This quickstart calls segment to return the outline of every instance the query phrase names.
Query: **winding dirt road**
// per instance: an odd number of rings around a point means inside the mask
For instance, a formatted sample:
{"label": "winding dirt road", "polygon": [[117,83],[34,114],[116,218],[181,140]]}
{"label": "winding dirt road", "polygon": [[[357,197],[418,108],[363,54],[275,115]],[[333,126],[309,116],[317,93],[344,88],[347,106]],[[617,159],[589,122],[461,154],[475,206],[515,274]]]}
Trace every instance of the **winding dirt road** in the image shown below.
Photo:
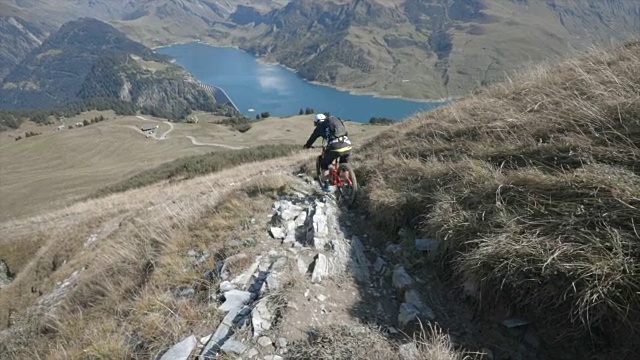
{"label": "winding dirt road", "polygon": [[[174,126],[171,122],[167,121],[161,121],[153,119],[149,119],[142,116],[135,116],[141,120],[150,121],[161,122],[166,124],[171,128],[158,137],[155,133],[150,136],[152,138],[159,141],[167,139],[169,134],[174,130]],[[228,145],[213,143],[203,143],[199,141],[192,136],[186,135],[185,137],[189,139],[193,145],[200,146],[209,146],[220,147],[235,150],[239,150],[247,147],[239,147]],[[127,126],[134,129],[139,132],[145,134],[141,130],[137,128],[132,126]]]}
{"label": "winding dirt road", "polygon": [[246,147],[237,147],[228,145],[212,143],[202,143],[197,140],[192,136],[186,136],[186,137],[191,140],[191,141],[193,145],[202,146],[213,146],[226,148],[236,150],[243,149]]}

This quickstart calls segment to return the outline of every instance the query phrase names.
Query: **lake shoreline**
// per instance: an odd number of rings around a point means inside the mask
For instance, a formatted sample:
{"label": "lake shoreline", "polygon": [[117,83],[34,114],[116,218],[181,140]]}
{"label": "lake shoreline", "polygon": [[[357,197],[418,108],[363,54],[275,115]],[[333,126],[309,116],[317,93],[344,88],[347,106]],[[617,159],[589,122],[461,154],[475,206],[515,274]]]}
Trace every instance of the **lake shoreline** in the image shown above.
{"label": "lake shoreline", "polygon": [[213,47],[224,48],[232,48],[249,54],[255,58],[257,62],[266,65],[278,66],[294,73],[302,80],[310,84],[332,88],[339,91],[346,92],[352,95],[367,96],[384,99],[396,99],[420,103],[443,104],[460,99],[462,97],[453,97],[437,99],[424,99],[405,97],[397,95],[383,95],[376,92],[342,87],[334,84],[316,81],[311,81],[300,76],[298,70],[277,62],[269,61],[264,57],[258,56],[235,45],[221,45],[210,41],[196,40],[190,41],[181,41],[154,47],[150,49],[154,50],[178,45],[199,44]]}

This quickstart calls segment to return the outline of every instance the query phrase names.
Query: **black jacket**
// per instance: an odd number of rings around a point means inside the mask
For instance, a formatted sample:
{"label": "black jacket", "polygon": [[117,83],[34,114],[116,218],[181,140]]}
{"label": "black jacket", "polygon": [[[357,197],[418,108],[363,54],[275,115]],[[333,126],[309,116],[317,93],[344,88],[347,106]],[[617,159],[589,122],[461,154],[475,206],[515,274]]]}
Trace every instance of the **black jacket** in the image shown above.
{"label": "black jacket", "polygon": [[319,137],[322,137],[328,145],[327,146],[327,151],[346,151],[351,149],[352,144],[346,135],[336,139],[331,140],[331,132],[329,124],[330,119],[327,120],[317,125],[305,145],[308,149]]}

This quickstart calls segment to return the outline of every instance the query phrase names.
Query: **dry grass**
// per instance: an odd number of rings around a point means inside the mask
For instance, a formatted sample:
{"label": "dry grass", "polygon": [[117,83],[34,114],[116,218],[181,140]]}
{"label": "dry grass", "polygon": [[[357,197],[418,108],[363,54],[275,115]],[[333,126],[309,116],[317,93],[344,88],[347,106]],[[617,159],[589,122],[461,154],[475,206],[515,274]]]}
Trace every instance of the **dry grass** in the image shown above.
{"label": "dry grass", "polygon": [[[158,137],[170,129],[162,119],[145,116],[146,120],[131,116],[116,116],[111,112],[100,112],[94,111],[64,120],[68,124],[102,115],[109,120],[84,127],[61,131],[54,130],[61,123],[51,126],[37,126],[30,122],[25,122],[19,130],[0,133],[0,221],[48,213],[53,209],[72,204],[106,187],[119,190],[131,186],[139,186],[155,180],[156,176],[183,175],[188,171],[198,170],[199,165],[212,165],[215,155],[192,157],[193,162],[174,162],[171,169],[165,165],[172,160],[221,151],[226,153],[221,161],[234,160],[234,156],[224,149],[216,146],[196,146],[185,136],[192,136],[201,143],[221,144],[234,147],[257,147],[263,145],[291,145],[292,139],[299,139],[299,148],[313,130],[312,115],[283,118],[272,117],[257,123],[248,132],[240,133],[216,122],[220,122],[220,117],[200,112],[195,114],[200,120],[198,124],[174,123],[174,130],[169,133],[166,140],[158,141],[144,136],[139,129],[140,125],[156,122],[159,126]],[[350,122],[347,125],[356,144],[383,131],[385,127]],[[41,131],[42,135],[16,141],[14,137],[20,134],[24,137],[26,131]],[[252,150],[245,150],[245,155],[250,154]],[[239,152],[238,157],[247,157]]]}
{"label": "dry grass", "polygon": [[419,115],[396,126],[369,142],[359,154],[361,161],[359,180],[368,186],[361,205],[369,209],[378,227],[394,235],[401,226],[413,226],[421,235],[439,237],[447,249],[444,263],[454,266],[459,279],[475,281],[481,287],[483,304],[489,306],[498,300],[509,303],[550,328],[560,329],[563,337],[619,328],[632,329],[640,323],[640,143],[640,41],[635,41],[608,51],[596,51],[553,67],[541,66],[515,80],[493,86],[472,97],[430,113]]}
{"label": "dry grass", "polygon": [[[30,238],[40,250],[34,255],[23,251],[9,262],[28,264],[23,267],[16,266],[17,278],[0,293],[0,312],[3,318],[2,328],[12,325],[0,333],[0,358],[109,358],[152,357],[189,334],[206,335],[216,326],[220,315],[210,307],[209,289],[217,288],[217,284],[204,281],[203,272],[214,267],[217,260],[240,250],[226,247],[230,240],[245,239],[260,229],[260,221],[252,226],[250,218],[264,219],[272,199],[271,194],[282,190],[288,180],[278,170],[283,160],[279,159],[239,167],[175,184],[159,184],[143,189],[92,200],[40,217],[4,223],[0,227],[1,239],[8,244],[18,239]],[[79,271],[79,276],[72,281],[66,296],[36,306],[36,300],[46,298],[57,282],[69,278],[74,271]],[[121,219],[113,231],[85,248],[87,238],[114,218]],[[196,267],[187,254],[188,250],[208,251],[212,256]],[[192,297],[175,296],[175,292],[188,287],[196,290]],[[297,155],[284,159],[285,163],[297,162],[310,155]],[[40,230],[40,240],[33,234],[35,229]],[[251,247],[242,250],[251,257]],[[56,268],[50,266],[51,262],[60,262]],[[34,294],[29,287],[36,287]]]}
{"label": "dry grass", "polygon": [[437,327],[431,326],[421,332],[419,337],[413,339],[410,345],[414,347],[413,357],[406,357],[405,351],[399,351],[399,345],[384,336],[379,330],[363,326],[358,327],[335,326],[310,331],[308,342],[295,342],[288,349],[287,356],[291,359],[300,359],[363,360],[376,359],[399,360],[407,358],[418,360],[471,360],[473,355],[467,355],[453,347],[448,336]]}

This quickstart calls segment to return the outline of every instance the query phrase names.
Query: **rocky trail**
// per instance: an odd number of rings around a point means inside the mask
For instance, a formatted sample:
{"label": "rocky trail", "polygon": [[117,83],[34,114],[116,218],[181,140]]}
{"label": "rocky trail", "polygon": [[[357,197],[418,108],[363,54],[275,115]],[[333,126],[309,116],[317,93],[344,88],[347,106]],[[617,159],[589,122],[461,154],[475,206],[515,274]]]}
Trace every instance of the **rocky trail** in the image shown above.
{"label": "rocky trail", "polygon": [[[536,333],[526,320],[510,317],[501,322],[478,320],[459,297],[425,269],[413,275],[402,266],[404,249],[396,239],[381,249],[369,245],[365,218],[342,210],[331,196],[319,192],[312,179],[299,174],[297,183],[290,186],[292,193],[282,196],[273,205],[273,215],[264,220],[262,242],[257,245],[252,256],[241,252],[218,262],[216,267],[205,274],[208,280],[219,280],[219,287],[211,297],[218,300],[217,308],[225,314],[223,320],[205,337],[188,336],[159,356],[161,360],[197,358],[212,359],[227,355],[231,358],[276,360],[287,358],[288,344],[307,341],[317,329],[330,326],[344,326],[355,329],[373,327],[398,344],[398,359],[420,359],[416,345],[408,335],[422,324],[436,323],[446,331],[454,344],[476,352],[470,356],[487,359],[543,359]],[[428,239],[417,239],[411,252],[437,252],[438,243]],[[231,273],[237,264],[247,264],[241,272]]]}

